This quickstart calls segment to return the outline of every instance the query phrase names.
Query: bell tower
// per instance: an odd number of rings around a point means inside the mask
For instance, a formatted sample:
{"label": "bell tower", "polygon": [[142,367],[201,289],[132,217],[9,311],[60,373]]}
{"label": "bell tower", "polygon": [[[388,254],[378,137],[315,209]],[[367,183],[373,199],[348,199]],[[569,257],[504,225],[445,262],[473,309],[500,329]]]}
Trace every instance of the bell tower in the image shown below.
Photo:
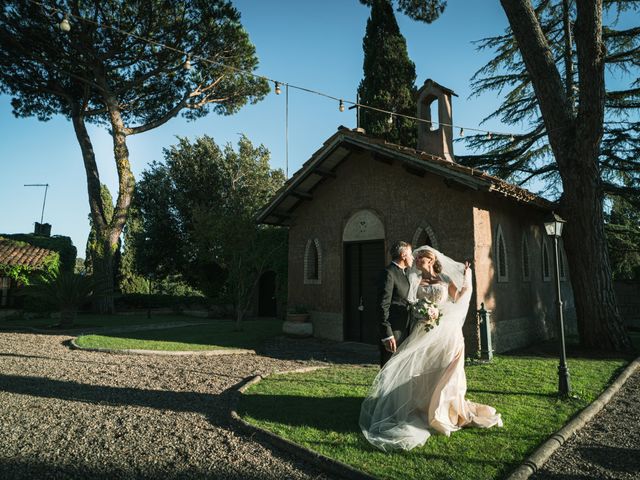
{"label": "bell tower", "polygon": [[[452,96],[457,96],[452,90],[440,85],[431,79],[427,79],[424,84],[417,92],[417,117],[426,121],[418,122],[418,142],[417,149],[453,162],[455,161],[453,153],[453,143]],[[437,119],[432,118],[432,106],[437,107]]]}

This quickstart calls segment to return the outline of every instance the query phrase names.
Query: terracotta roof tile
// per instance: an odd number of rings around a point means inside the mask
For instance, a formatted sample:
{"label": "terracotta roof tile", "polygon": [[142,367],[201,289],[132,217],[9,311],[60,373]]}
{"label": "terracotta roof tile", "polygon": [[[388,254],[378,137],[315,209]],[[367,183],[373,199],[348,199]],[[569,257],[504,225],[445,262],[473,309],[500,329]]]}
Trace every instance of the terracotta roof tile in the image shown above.
{"label": "terracotta roof tile", "polygon": [[6,265],[13,266],[22,265],[37,268],[43,266],[45,259],[54,252],[50,250],[15,241],[0,237],[0,265]]}

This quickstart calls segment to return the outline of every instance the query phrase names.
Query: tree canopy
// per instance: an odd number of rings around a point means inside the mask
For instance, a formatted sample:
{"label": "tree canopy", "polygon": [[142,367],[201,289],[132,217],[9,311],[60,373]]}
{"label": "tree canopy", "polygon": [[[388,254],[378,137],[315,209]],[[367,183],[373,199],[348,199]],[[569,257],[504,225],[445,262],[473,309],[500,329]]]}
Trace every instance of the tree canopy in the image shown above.
{"label": "tree canopy", "polygon": [[[31,0],[0,0],[0,91],[12,96],[13,113],[19,117],[34,116],[43,121],[60,114],[71,120],[80,146],[87,178],[90,212],[98,243],[103,244],[104,258],[93,267],[105,279],[113,279],[113,257],[127,218],[134,186],[126,137],[156,128],[180,114],[188,119],[196,119],[212,111],[224,115],[232,114],[247,103],[259,101],[269,90],[266,80],[246,74],[257,67],[255,50],[240,21],[240,13],[226,0],[171,2],[160,0],[83,2],[79,0],[56,1],[45,5]],[[118,175],[118,190],[111,218],[101,196],[100,179],[87,122],[106,126],[113,139],[114,160]],[[113,310],[113,299],[106,295],[102,311]],[[58,28],[63,20],[69,28]]]}
{"label": "tree canopy", "polygon": [[[366,26],[366,34],[363,40],[364,58],[364,76],[358,88],[359,101],[369,106],[405,115],[416,116],[415,85],[416,76],[414,63],[409,58],[405,40],[400,31],[389,0],[371,0],[371,14]],[[393,116],[368,109],[363,109],[360,113],[360,126],[364,128],[368,134],[389,140],[389,142],[415,148],[417,129],[415,122],[406,118]]]}
{"label": "tree canopy", "polygon": [[[526,130],[522,133],[512,136],[508,134],[476,135],[465,137],[466,143],[481,154],[456,157],[462,163],[487,170],[496,175],[522,185],[534,185],[534,179],[540,190],[559,194],[558,188],[561,183],[558,166],[554,159],[547,135],[547,128],[542,117],[534,88],[511,28],[509,26],[502,35],[482,39],[478,43],[478,49],[495,51],[496,55],[474,75],[472,80],[473,96],[495,91],[504,95],[504,100],[495,112],[488,115],[484,120],[499,119],[502,123]],[[605,102],[604,126],[599,158],[599,167],[604,191],[610,195],[620,195],[640,206],[640,100],[640,29],[637,25],[620,29],[621,19],[640,11],[640,2],[623,2],[610,0],[605,3],[605,24],[602,34],[607,53],[604,59],[606,71],[610,77],[618,77],[614,87],[607,87]],[[536,3],[535,12],[548,39],[553,58],[561,75],[570,108],[576,112],[580,96],[576,46],[574,42],[576,7],[574,2],[541,0]]]}
{"label": "tree canopy", "polygon": [[165,150],[165,163],[154,162],[143,174],[137,186],[136,199],[142,222],[141,235],[137,241],[137,258],[141,265],[158,277],[179,274],[191,284],[211,297],[220,297],[223,293],[235,305],[240,319],[248,307],[248,302],[262,272],[269,267],[284,276],[282,265],[286,263],[286,231],[257,225],[255,220],[258,212],[284,183],[284,173],[280,170],[272,170],[269,165],[269,153],[264,146],[255,147],[245,136],[239,140],[237,152],[230,143],[221,148],[211,137],[204,136],[192,141],[181,137],[177,144]]}

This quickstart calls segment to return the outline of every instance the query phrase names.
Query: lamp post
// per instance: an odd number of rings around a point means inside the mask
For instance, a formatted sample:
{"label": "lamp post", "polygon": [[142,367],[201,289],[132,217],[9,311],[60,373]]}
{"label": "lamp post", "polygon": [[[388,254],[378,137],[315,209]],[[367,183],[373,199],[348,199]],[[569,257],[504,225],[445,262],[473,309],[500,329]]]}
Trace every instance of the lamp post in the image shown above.
{"label": "lamp post", "polygon": [[554,259],[557,303],[557,312],[559,324],[560,354],[560,362],[558,368],[559,384],[559,395],[562,397],[568,397],[571,389],[568,369],[566,364],[565,341],[564,335],[563,312],[560,285],[558,245],[558,239],[561,237],[563,225],[567,222],[553,211],[549,219],[544,224],[547,235],[553,238],[554,244]]}

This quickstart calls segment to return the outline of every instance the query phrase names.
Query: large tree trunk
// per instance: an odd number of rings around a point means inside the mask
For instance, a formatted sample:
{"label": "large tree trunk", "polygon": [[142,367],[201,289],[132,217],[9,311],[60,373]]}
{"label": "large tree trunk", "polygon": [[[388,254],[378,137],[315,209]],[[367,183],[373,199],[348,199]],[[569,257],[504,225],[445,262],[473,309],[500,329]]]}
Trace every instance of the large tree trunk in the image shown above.
{"label": "large tree trunk", "polygon": [[122,132],[124,128],[118,112],[112,116],[112,123],[117,124],[118,129],[113,129],[114,152],[119,179],[119,190],[114,213],[111,219],[106,218],[101,192],[99,174],[91,141],[79,105],[73,105],[73,112],[72,119],[77,138],[81,148],[86,174],[91,217],[96,233],[96,248],[94,263],[94,274],[103,285],[102,295],[93,303],[99,313],[114,313],[114,254],[119,245],[118,241],[123,230],[132,196],[134,185],[133,176],[130,170],[126,141],[126,137]]}
{"label": "large tree trunk", "polygon": [[616,302],[604,230],[603,198],[598,160],[604,120],[604,46],[602,40],[602,0],[576,0],[577,14],[575,25],[575,40],[578,61],[579,89],[578,107],[576,112],[570,93],[564,87],[546,38],[529,0],[501,0],[533,85],[563,184],[563,196],[560,203],[560,212],[567,221],[564,235],[574,294],[581,343],[585,346],[607,349],[622,350],[630,348],[630,340],[624,329]]}
{"label": "large tree trunk", "polygon": [[[630,341],[622,323],[614,291],[604,228],[603,207],[603,198],[599,173],[596,169],[577,168],[563,174],[564,192],[561,202],[561,213],[568,221],[564,235],[564,243],[567,254],[576,307],[579,334],[582,346],[620,351],[632,348]],[[570,163],[576,165],[587,163],[597,165],[597,151],[585,151],[583,143],[576,150],[576,156]],[[585,162],[589,157],[593,160]]]}
{"label": "large tree trunk", "polygon": [[115,251],[108,237],[107,238],[99,232],[97,232],[97,239],[96,243],[98,247],[94,252],[93,263],[93,274],[94,278],[100,285],[100,294],[93,301],[93,306],[98,313],[105,314],[111,314],[115,312],[114,300],[115,286],[114,281],[115,277],[114,266],[114,257]]}

